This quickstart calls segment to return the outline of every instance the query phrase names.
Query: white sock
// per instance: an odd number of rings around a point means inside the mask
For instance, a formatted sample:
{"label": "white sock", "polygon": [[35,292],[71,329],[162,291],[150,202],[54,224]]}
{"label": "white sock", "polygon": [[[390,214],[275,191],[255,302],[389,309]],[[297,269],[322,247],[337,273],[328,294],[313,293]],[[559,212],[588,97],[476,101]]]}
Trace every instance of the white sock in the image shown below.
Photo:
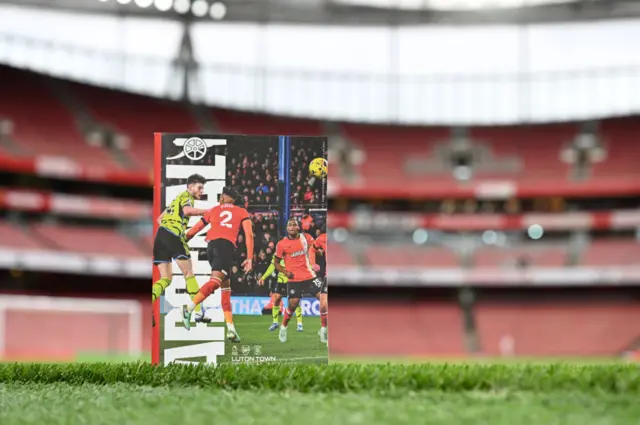
{"label": "white sock", "polygon": [[190,313],[191,313],[195,310],[196,306],[191,300],[187,305],[187,308]]}
{"label": "white sock", "polygon": [[229,331],[234,331],[235,333],[235,327],[233,323],[227,323],[227,327]]}

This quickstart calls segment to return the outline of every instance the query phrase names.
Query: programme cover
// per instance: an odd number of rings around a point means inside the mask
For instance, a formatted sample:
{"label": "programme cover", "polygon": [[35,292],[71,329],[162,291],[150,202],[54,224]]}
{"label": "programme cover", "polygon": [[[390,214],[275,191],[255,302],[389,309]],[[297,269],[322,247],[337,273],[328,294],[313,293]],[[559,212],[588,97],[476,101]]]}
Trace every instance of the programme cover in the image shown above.
{"label": "programme cover", "polygon": [[[187,363],[250,363],[275,362],[328,363],[328,329],[326,265],[327,181],[327,139],[321,137],[182,134],[155,133],[155,142],[152,359],[154,364]],[[246,260],[253,251],[253,261]]]}

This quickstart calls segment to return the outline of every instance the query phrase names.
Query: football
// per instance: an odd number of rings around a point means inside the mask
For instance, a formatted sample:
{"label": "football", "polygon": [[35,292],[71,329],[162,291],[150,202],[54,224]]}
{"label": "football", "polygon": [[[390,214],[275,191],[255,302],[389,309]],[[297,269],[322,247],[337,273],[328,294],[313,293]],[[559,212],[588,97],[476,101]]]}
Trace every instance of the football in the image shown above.
{"label": "football", "polygon": [[312,176],[319,178],[326,177],[328,170],[328,164],[326,159],[318,157],[311,161],[309,167],[309,171]]}

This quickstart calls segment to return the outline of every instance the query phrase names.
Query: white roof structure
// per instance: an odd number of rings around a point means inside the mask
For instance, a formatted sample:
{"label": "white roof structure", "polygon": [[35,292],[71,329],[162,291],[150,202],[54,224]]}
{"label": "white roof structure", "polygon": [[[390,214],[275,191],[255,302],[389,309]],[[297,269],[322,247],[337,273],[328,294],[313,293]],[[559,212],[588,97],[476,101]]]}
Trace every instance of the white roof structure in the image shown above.
{"label": "white roof structure", "polygon": [[193,21],[220,20],[235,22],[299,23],[325,25],[411,25],[428,23],[435,24],[481,24],[504,23],[549,22],[620,18],[640,16],[640,2],[636,0],[0,0],[0,4],[41,7],[61,10],[143,17],[165,17],[169,19]]}

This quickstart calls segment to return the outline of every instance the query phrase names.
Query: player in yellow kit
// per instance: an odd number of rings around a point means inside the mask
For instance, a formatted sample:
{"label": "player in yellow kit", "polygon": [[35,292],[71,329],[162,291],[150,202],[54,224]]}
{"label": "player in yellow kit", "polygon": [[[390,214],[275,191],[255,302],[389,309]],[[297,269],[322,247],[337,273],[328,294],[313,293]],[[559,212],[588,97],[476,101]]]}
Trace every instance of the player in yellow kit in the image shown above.
{"label": "player in yellow kit", "polygon": [[[272,331],[278,329],[279,325],[279,315],[282,297],[286,295],[288,279],[283,273],[278,273],[277,277],[277,281],[271,289],[272,303],[272,313],[273,321],[268,331]],[[275,272],[275,264],[273,258],[272,262],[259,281],[259,285],[263,285],[265,280],[266,279]],[[302,314],[302,310],[301,306],[296,307],[297,331],[299,332],[303,332]],[[281,260],[282,265],[284,268],[284,260]]]}
{"label": "player in yellow kit", "polygon": [[[190,252],[185,238],[185,234],[190,216],[199,216],[205,214],[208,210],[195,208],[195,201],[202,197],[206,180],[202,175],[194,174],[187,178],[186,190],[182,192],[171,201],[158,219],[159,226],[155,238],[153,248],[153,263],[159,270],[161,278],[152,286],[152,302],[155,302],[172,282],[173,272],[172,262],[175,261],[182,272],[186,282],[187,291],[192,299],[197,294],[199,287],[193,272]],[[195,320],[206,322],[207,320],[199,310]]]}

